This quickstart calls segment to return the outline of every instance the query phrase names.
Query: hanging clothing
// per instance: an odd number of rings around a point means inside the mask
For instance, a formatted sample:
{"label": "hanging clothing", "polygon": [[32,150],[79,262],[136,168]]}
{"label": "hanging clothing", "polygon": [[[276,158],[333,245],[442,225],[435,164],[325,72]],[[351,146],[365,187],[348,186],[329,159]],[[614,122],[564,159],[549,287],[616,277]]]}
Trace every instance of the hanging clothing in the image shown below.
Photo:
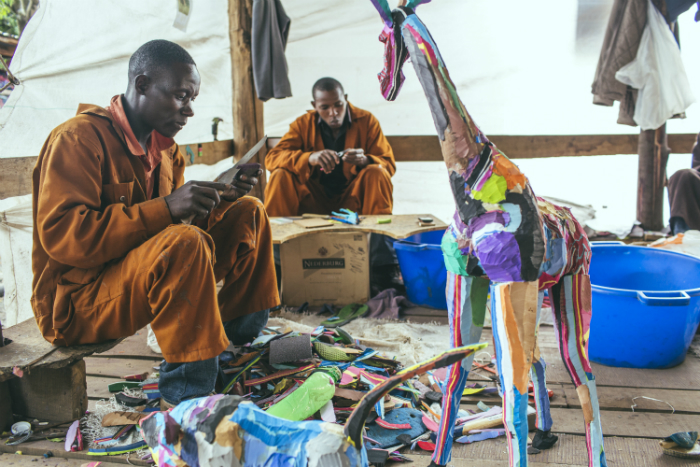
{"label": "hanging clothing", "polygon": [[280,0],[254,0],[252,16],[252,58],[253,74],[258,98],[264,102],[272,98],[281,99],[292,96],[285,51],[290,29],[291,19],[287,16]]}
{"label": "hanging clothing", "polygon": [[698,12],[695,18],[696,23],[699,20],[698,15],[700,12],[700,1],[694,0],[665,0],[666,5],[667,9],[666,19],[670,24],[676,21],[679,15],[687,11],[694,5],[698,5]]}
{"label": "hanging clothing", "polygon": [[[636,126],[633,118],[638,91],[622,83],[615,78],[615,74],[623,67],[635,59],[647,21],[647,0],[615,0],[607,27],[602,48],[592,86],[593,103],[597,105],[612,106],[615,101],[620,101],[620,109],[617,123]],[[664,14],[666,10],[664,0],[653,0],[654,5]]]}
{"label": "hanging clothing", "polygon": [[682,114],[695,101],[675,37],[668,26],[663,16],[651,2],[648,0],[648,18],[635,59],[620,69],[615,75],[616,80],[639,90],[633,117],[635,122],[643,130],[656,130],[676,114]]}

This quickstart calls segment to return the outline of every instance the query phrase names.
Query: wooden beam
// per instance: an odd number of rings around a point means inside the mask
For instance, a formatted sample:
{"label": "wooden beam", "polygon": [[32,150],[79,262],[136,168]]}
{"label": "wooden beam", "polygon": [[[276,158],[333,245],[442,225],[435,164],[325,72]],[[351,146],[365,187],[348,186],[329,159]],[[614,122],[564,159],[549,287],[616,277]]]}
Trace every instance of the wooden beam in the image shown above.
{"label": "wooden beam", "polygon": [[[32,173],[37,157],[24,157],[22,158],[0,158],[0,199],[30,194],[32,186]],[[187,146],[192,150],[195,164],[214,164],[219,161],[233,155],[233,140],[228,140],[197,144],[181,145],[180,150],[185,158],[187,165],[191,165],[191,159],[187,152]]]}
{"label": "wooden beam", "polygon": [[[192,144],[179,146],[181,151],[186,160],[186,165],[201,164],[211,165],[216,163],[233,155],[233,140],[225,140],[223,141],[217,141],[199,144]],[[187,148],[191,149],[193,157],[188,154]]]}
{"label": "wooden beam", "polygon": [[[552,157],[570,157],[625,154],[638,154],[638,135],[534,135],[530,136],[516,135],[493,135],[489,137],[510,159],[526,159]],[[401,162],[416,161],[443,161],[438,136],[412,135],[410,136],[386,136],[392,146],[397,161]],[[672,153],[690,153],[698,135],[692,134],[675,134],[667,136]],[[280,138],[270,138],[268,148],[272,148],[278,143]]]}
{"label": "wooden beam", "polygon": [[637,209],[637,219],[642,225],[645,230],[659,231],[663,229],[664,225],[663,213],[664,189],[666,182],[666,168],[669,155],[671,151],[667,144],[666,124],[655,130],[641,131],[638,140],[639,163],[638,168]]}
{"label": "wooden beam", "polygon": [[[229,0],[229,28],[231,48],[231,57],[233,96],[234,156],[238,159],[257,143],[264,136],[263,113],[263,104],[257,97],[253,78],[251,41],[252,29],[252,10],[253,0]],[[258,184],[250,194],[263,200],[266,181],[266,175],[264,171]],[[250,162],[258,162],[264,165],[265,148]]]}
{"label": "wooden beam", "polygon": [[[527,136],[495,135],[490,138],[512,159],[551,157],[568,157],[625,154],[638,154],[638,137],[634,135],[619,135]],[[0,158],[0,199],[31,193],[31,173],[37,157],[24,158]],[[398,162],[417,161],[443,161],[437,136],[415,135],[417,136],[387,136]],[[234,146],[243,151],[252,146],[238,138],[235,145],[231,140],[206,143],[202,144],[203,157],[198,157],[196,144],[189,145],[195,154],[195,163],[203,163],[212,164],[231,155]],[[690,154],[697,134],[670,134],[667,139],[672,153]],[[254,144],[259,139],[257,129],[262,127],[262,113],[256,110],[255,137],[248,139]],[[268,140],[268,148],[274,147],[279,141],[280,137],[273,137]],[[186,144],[180,148],[189,165],[189,157],[186,153]],[[262,162],[266,151],[264,149],[259,157]],[[261,102],[255,98],[256,109]],[[241,119],[245,113],[239,112]],[[240,129],[237,134],[242,134]]]}

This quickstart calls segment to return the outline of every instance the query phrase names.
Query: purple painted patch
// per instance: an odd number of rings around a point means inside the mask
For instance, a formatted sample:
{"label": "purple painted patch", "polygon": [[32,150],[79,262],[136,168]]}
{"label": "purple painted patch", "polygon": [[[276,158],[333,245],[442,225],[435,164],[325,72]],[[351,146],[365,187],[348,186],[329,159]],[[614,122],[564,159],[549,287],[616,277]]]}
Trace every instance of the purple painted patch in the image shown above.
{"label": "purple painted patch", "polygon": [[203,406],[210,409],[213,409],[216,404],[220,399],[224,397],[224,395],[222,394],[215,394],[217,395],[209,396],[207,399],[206,404]]}
{"label": "purple painted patch", "polygon": [[522,282],[521,269],[521,261],[519,247],[514,235],[508,232],[501,232],[486,236],[477,244],[476,253],[485,272],[489,277],[491,281],[498,282]]}
{"label": "purple painted patch", "polygon": [[491,163],[486,171],[477,181],[474,188],[474,191],[481,191],[484,185],[489,179],[493,173],[493,164]]}
{"label": "purple painted patch", "polygon": [[464,180],[468,179],[471,175],[473,171],[478,164],[480,160],[480,157],[474,157],[469,160],[464,176]]}
{"label": "purple painted patch", "polygon": [[466,234],[468,238],[472,238],[474,233],[475,232],[484,228],[487,224],[498,223],[505,227],[510,222],[510,215],[503,211],[490,211],[486,213],[471,219],[471,220],[467,229]]}
{"label": "purple painted patch", "polygon": [[467,227],[461,219],[459,214],[459,210],[456,210],[453,216],[453,224],[456,231],[460,233],[464,232]]}
{"label": "purple painted patch", "polygon": [[164,433],[166,442],[169,444],[175,444],[177,443],[180,430],[180,425],[170,416],[169,412],[164,412],[163,414],[165,426]]}

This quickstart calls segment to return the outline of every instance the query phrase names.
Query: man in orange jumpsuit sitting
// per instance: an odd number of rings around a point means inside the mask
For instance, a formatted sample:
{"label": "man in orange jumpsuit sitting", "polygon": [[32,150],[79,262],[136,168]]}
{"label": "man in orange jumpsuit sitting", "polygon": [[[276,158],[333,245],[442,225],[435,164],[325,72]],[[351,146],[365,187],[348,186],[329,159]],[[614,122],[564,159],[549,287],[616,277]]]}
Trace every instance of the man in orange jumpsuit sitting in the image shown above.
{"label": "man in orange jumpsuit sitting", "polygon": [[[255,338],[267,321],[269,309],[279,305],[274,267],[270,226],[262,204],[257,199],[245,196],[257,182],[257,177],[244,178],[232,185],[207,182],[184,182],[185,160],[173,138],[194,114],[193,103],[200,89],[200,76],[192,57],[179,45],[159,39],[142,45],[130,59],[127,93],[115,96],[106,108],[81,103],[76,116],[54,129],[44,144],[33,173],[33,214],[34,224],[32,305],[41,333],[51,343],[62,346],[100,342],[132,335],[150,322],[166,361],[160,368],[161,407],[174,405],[185,399],[207,395],[214,390],[218,369],[218,357],[232,341],[238,345]],[[216,283],[224,281],[217,298]],[[194,218],[191,226],[181,222]]]}
{"label": "man in orange jumpsuit sitting", "polygon": [[393,186],[391,180],[396,168],[393,152],[377,120],[371,113],[355,107],[348,102],[341,83],[332,78],[322,78],[315,83],[312,90],[314,110],[296,119],[290,126],[290,130],[266,156],[266,167],[271,173],[265,192],[265,208],[270,216],[297,216],[305,213],[328,214],[341,208],[346,208],[361,214],[391,214],[393,207]]}

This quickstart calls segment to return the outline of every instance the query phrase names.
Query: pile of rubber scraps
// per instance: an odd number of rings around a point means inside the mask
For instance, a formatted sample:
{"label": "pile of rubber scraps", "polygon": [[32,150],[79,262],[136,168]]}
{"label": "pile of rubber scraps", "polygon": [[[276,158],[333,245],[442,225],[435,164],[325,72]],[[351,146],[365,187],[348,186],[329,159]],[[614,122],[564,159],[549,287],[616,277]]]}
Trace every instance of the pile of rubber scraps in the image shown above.
{"label": "pile of rubber scraps", "polygon": [[[234,395],[253,403],[273,416],[290,421],[319,420],[342,425],[367,392],[404,368],[402,362],[360,344],[341,327],[331,329],[319,326],[308,333],[295,332],[288,328],[267,328],[253,343],[240,347],[231,347],[219,357],[220,365],[216,393]],[[370,458],[381,464],[387,460],[408,461],[398,450],[405,447],[434,450],[435,437],[441,420],[442,387],[447,376],[447,368],[441,368],[404,382],[376,403],[365,425],[364,437]],[[160,410],[157,373],[127,376],[124,381],[111,384],[109,388],[115,395],[108,401],[98,404],[96,410],[83,420],[82,428],[89,443],[89,455],[112,455],[144,450],[146,445],[138,424],[152,412]],[[453,428],[455,441],[462,443],[471,443],[503,435],[501,408],[480,403],[477,411],[460,410],[457,423]],[[497,395],[497,388],[471,386],[465,389],[465,394]]]}
{"label": "pile of rubber scraps", "polygon": [[[316,415],[326,421],[336,422],[345,420],[366,391],[379,384],[402,368],[401,363],[374,350],[355,343],[352,337],[341,328],[327,329],[320,325],[309,334],[269,328],[249,346],[236,348],[234,352],[225,352],[220,357],[222,384],[221,393],[238,395],[253,402],[270,413],[285,419],[300,421]],[[380,403],[387,411],[408,404],[405,400],[389,397]],[[332,382],[331,386],[322,391],[316,385],[326,386]],[[304,401],[300,405],[297,400]],[[336,396],[336,391],[342,394]]]}
{"label": "pile of rubber scraps", "polygon": [[[223,393],[239,395],[275,416],[292,421],[319,419],[327,422],[343,424],[365,394],[401,369],[401,363],[355,342],[347,332],[339,327],[332,329],[319,326],[310,333],[292,332],[288,329],[271,328],[249,346],[225,353],[220,357],[223,379]],[[405,447],[433,450],[435,438],[441,418],[442,385],[447,375],[447,369],[443,368],[402,383],[376,404],[365,425],[365,440],[371,460],[378,455],[376,462],[381,464],[387,460],[407,461],[398,450]],[[502,427],[502,412],[500,407],[490,408],[481,403],[477,412],[461,410],[454,431],[456,442],[469,443],[497,437],[506,434]],[[476,388],[473,384],[464,394],[497,392],[496,388]]]}

